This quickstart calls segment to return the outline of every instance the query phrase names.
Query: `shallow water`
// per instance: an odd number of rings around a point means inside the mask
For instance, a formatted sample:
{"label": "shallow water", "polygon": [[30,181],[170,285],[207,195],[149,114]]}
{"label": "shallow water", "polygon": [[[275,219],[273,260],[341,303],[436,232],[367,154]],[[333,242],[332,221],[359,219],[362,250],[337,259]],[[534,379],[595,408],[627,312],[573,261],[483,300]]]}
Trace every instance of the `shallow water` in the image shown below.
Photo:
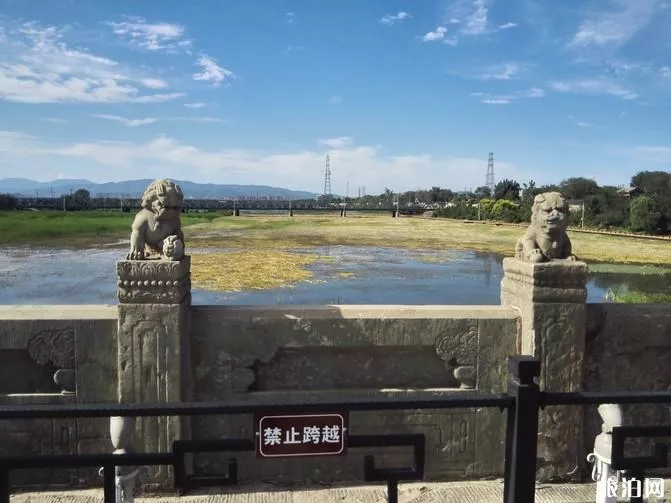
{"label": "shallow water", "polygon": [[[500,303],[500,283],[502,276],[502,256],[491,253],[451,250],[440,252],[368,247],[328,246],[298,252],[318,255],[331,258],[308,266],[314,274],[313,280],[288,287],[265,290],[234,292],[211,292],[193,288],[193,304],[237,304],[260,305],[293,304],[415,304],[496,305]],[[0,248],[0,304],[113,304],[117,303],[115,262],[125,255],[126,247],[116,244],[107,247],[82,249],[14,247]],[[593,274],[588,284],[588,302],[602,302],[608,288],[626,287],[654,292],[666,289],[667,280],[662,277],[627,274]]]}

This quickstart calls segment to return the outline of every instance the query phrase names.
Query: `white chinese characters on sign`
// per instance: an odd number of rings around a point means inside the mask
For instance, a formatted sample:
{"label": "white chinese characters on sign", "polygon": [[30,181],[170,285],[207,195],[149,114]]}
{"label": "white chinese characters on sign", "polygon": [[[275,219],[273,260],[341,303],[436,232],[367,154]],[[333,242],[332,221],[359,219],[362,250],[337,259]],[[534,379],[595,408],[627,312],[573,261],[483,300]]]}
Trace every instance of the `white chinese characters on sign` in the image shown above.
{"label": "white chinese characters on sign", "polygon": [[321,429],[317,426],[308,426],[304,427],[302,433],[293,426],[283,431],[281,428],[265,428],[263,431],[263,442],[265,446],[281,445],[304,444],[318,444],[322,443],[326,444],[341,443],[341,432],[339,424],[332,426],[325,426]]}
{"label": "white chinese characters on sign", "polygon": [[280,428],[266,428],[263,433],[264,441],[264,445],[281,445],[281,436],[282,432]]}
{"label": "white chinese characters on sign", "polygon": [[[607,482],[607,497],[637,498],[664,497],[664,480],[660,478],[648,478],[643,481],[639,479],[631,478],[624,478],[619,482],[616,477],[610,477]],[[618,494],[618,489],[620,490]]]}

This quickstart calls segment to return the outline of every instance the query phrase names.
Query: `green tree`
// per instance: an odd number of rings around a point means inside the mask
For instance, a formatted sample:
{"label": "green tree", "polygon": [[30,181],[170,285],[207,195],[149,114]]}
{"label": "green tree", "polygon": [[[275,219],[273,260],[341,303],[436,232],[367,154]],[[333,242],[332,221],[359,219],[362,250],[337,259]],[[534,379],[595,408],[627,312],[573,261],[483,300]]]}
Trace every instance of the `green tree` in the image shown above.
{"label": "green tree", "polygon": [[633,231],[641,231],[653,234],[658,233],[663,220],[662,215],[658,210],[654,198],[645,195],[641,195],[633,199],[630,204],[630,229]]}
{"label": "green tree", "polygon": [[567,199],[584,199],[588,196],[597,194],[599,190],[598,184],[594,180],[582,177],[576,177],[563,180],[562,181],[559,186],[559,191],[562,192]]}
{"label": "green tree", "polygon": [[503,179],[495,186],[494,195],[494,199],[498,200],[501,199],[506,199],[511,201],[515,201],[519,200],[519,194],[521,189],[520,184],[516,181],[507,179]]}
{"label": "green tree", "polygon": [[0,210],[16,209],[18,202],[16,198],[10,194],[4,193],[0,195]]}
{"label": "green tree", "polygon": [[499,199],[492,205],[491,212],[492,218],[495,220],[507,222],[521,222],[520,205],[508,199]]}
{"label": "green tree", "polygon": [[76,209],[85,209],[90,207],[90,194],[88,190],[82,189],[78,189],[80,190],[75,191],[72,197],[73,201],[72,202]]}
{"label": "green tree", "polygon": [[638,173],[632,177],[632,185],[636,187],[653,200],[657,209],[661,213],[660,226],[660,233],[668,233],[668,226],[671,221],[671,173],[660,171],[644,171]]}
{"label": "green tree", "polygon": [[476,188],[474,192],[475,197],[479,200],[486,199],[484,198],[489,198],[492,196],[492,192],[489,186],[481,186]]}
{"label": "green tree", "polygon": [[480,211],[480,218],[484,220],[493,219],[492,213],[492,209],[494,205],[495,201],[486,198],[479,201]]}

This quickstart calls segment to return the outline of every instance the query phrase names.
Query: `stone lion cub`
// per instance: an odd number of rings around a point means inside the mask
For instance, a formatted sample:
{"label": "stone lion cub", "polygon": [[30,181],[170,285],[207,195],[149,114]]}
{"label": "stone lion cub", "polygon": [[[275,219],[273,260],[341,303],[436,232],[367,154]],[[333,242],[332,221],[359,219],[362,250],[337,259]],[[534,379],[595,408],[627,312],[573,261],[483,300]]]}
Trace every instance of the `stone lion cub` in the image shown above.
{"label": "stone lion cub", "polygon": [[566,232],[568,225],[568,203],[561,193],[555,192],[550,192],[537,195],[534,199],[532,210],[531,223],[522,238],[517,241],[514,257],[533,262],[543,262],[555,260],[577,260],[572,254],[572,249],[570,240]]}
{"label": "stone lion cub", "polygon": [[184,256],[184,238],[181,228],[180,216],[183,202],[183,194],[180,187],[170,180],[163,180],[159,179],[151,183],[143,194],[141,205],[141,209],[137,214],[132,225],[132,231],[130,241],[130,250],[127,256],[128,260],[162,259],[175,260],[181,260]]}

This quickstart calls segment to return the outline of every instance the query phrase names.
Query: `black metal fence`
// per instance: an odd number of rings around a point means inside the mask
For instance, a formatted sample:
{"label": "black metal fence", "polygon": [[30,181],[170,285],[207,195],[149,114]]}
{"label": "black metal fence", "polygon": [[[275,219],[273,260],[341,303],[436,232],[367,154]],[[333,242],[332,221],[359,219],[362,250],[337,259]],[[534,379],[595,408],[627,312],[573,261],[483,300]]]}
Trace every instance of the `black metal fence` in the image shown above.
{"label": "black metal fence", "polygon": [[[472,408],[498,408],[506,413],[506,429],[504,483],[504,503],[533,503],[535,496],[538,424],[540,410],[547,406],[580,405],[611,403],[618,404],[671,404],[671,392],[563,393],[541,391],[535,380],[540,374],[540,360],[527,356],[512,356],[508,363],[511,375],[507,393],[496,395],[449,394],[419,399],[407,396],[399,398],[380,397],[375,399],[340,402],[291,403],[263,405],[240,402],[205,402],[147,405],[125,404],[110,404],[55,406],[0,406],[0,420],[100,417],[179,416],[292,413],[315,413],[327,410],[362,411]],[[172,452],[160,453],[107,454],[85,455],[16,455],[0,457],[0,503],[9,503],[10,491],[9,473],[13,470],[52,467],[104,467],[104,497],[106,503],[116,501],[115,468],[121,466],[149,466],[168,465],[173,467],[175,488],[182,494],[200,487],[235,485],[238,481],[237,461],[231,457],[226,473],[203,476],[189,474],[185,468],[185,456],[190,453],[251,451],[255,450],[255,439],[182,440],[174,442]],[[348,447],[355,448],[413,446],[413,461],[410,466],[398,468],[376,468],[373,455],[364,457],[363,482],[387,482],[389,503],[398,502],[398,482],[422,480],[424,473],[425,439],[423,434],[351,435],[347,437]],[[631,476],[643,479],[646,469],[665,468],[667,461],[667,446],[656,443],[653,456],[626,458],[623,452],[626,438],[671,436],[671,425],[651,427],[622,426],[613,429],[612,469],[628,471]]]}

